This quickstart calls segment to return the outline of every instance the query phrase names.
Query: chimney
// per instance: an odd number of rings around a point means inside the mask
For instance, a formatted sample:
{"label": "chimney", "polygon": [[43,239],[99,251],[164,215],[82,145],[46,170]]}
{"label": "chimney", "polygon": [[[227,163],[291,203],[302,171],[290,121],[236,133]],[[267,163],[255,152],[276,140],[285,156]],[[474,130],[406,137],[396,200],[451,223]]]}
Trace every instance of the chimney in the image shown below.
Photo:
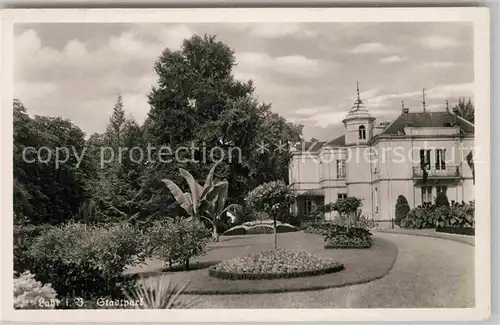
{"label": "chimney", "polygon": [[409,113],[409,109],[404,106],[404,101],[402,101],[402,112],[406,114]]}

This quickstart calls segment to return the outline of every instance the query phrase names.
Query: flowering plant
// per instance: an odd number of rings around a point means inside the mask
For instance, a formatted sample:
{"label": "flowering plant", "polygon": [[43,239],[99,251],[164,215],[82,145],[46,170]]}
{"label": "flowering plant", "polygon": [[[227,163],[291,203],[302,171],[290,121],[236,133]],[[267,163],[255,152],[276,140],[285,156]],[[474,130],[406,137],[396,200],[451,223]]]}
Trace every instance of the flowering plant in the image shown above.
{"label": "flowering plant", "polygon": [[29,272],[31,271],[25,271],[18,277],[14,277],[14,309],[33,309],[54,308],[58,303],[57,294],[50,284],[41,285],[42,283],[35,280],[34,275]]}

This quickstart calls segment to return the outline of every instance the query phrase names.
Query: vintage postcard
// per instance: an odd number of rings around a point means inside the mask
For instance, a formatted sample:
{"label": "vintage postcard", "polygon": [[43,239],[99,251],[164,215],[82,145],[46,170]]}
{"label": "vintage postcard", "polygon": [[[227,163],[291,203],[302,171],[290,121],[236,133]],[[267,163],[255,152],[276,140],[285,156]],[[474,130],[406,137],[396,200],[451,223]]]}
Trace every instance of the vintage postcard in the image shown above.
{"label": "vintage postcard", "polygon": [[490,153],[489,12],[486,8],[269,9],[178,9],[6,10],[2,12],[2,148],[3,270],[2,320],[29,322],[209,322],[479,320],[490,316]]}

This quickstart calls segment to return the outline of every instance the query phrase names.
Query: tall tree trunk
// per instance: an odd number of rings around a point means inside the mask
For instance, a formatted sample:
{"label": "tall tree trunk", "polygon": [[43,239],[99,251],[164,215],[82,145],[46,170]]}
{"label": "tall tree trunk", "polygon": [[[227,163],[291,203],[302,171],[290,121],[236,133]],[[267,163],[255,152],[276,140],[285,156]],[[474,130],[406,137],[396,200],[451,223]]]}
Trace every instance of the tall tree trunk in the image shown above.
{"label": "tall tree trunk", "polygon": [[273,217],[274,233],[274,249],[277,249],[277,223],[276,216]]}
{"label": "tall tree trunk", "polygon": [[219,234],[218,234],[216,226],[214,226],[213,231],[213,237],[215,241],[215,242],[219,242]]}

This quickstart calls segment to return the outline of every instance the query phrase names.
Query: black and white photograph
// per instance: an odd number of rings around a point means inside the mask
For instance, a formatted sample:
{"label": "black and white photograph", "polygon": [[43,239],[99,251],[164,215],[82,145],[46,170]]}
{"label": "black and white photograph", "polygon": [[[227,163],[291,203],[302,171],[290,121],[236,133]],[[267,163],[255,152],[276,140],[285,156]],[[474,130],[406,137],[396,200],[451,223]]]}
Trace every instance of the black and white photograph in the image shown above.
{"label": "black and white photograph", "polygon": [[[489,221],[489,38],[488,11],[477,8],[416,9],[398,14],[387,9],[351,11],[292,9],[281,20],[272,9],[250,10],[160,10],[148,16],[149,11],[109,10],[109,20],[101,12],[69,10],[30,15],[13,10],[3,18],[3,51],[3,129],[3,148],[13,156],[2,168],[4,197],[2,231],[10,243],[3,250],[8,263],[4,270],[4,307],[12,319],[26,312],[29,321],[72,321],[71,313],[88,320],[93,311],[105,309],[123,321],[153,316],[141,310],[175,310],[196,313],[199,320],[267,320],[266,316],[294,320],[285,310],[318,313],[310,319],[332,319],[337,311],[368,313],[377,311],[379,320],[411,317],[421,308],[441,319],[488,317],[489,308]],[[173,321],[165,314],[157,314],[158,320]]]}

